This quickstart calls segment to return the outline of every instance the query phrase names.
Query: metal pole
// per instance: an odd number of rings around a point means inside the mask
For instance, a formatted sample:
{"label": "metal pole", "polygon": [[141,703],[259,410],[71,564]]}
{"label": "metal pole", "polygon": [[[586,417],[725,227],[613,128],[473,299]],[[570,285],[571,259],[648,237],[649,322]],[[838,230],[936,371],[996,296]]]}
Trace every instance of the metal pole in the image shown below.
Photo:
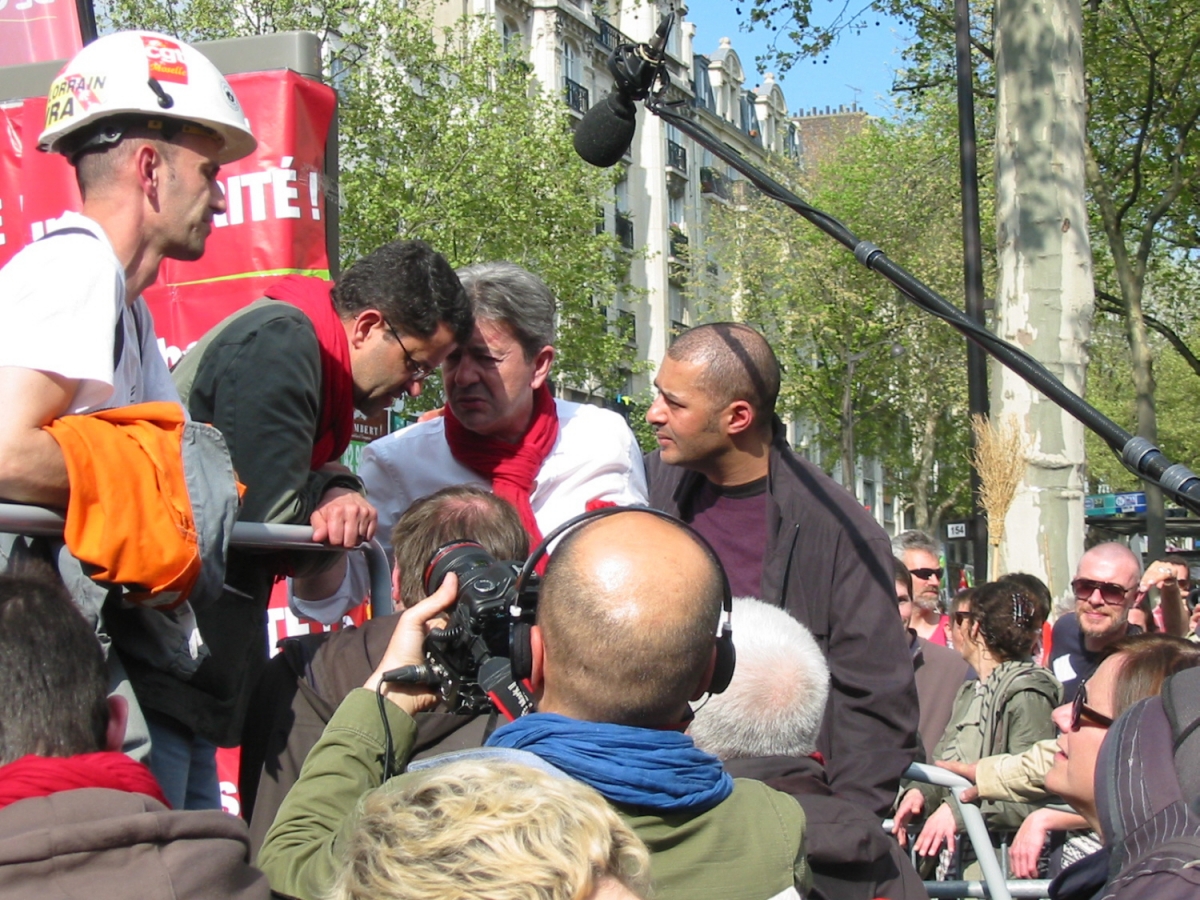
{"label": "metal pole", "polygon": [[[341,548],[312,542],[312,528],[308,526],[238,522],[233,527],[229,546],[242,549],[297,550],[317,552],[340,552]],[[61,538],[66,521],[60,511],[31,505],[0,503],[0,532]],[[387,555],[379,541],[374,539],[359,546],[366,559],[371,589],[371,603],[372,617],[390,614],[395,609],[391,597],[391,573]]]}
{"label": "metal pole", "polygon": [[[981,326],[985,325],[984,313],[983,270],[981,245],[976,136],[973,97],[973,72],[970,41],[970,0],[955,0],[957,94],[964,263],[964,284],[967,315]],[[987,523],[980,501],[981,478],[973,464],[970,478],[974,520],[972,535],[973,559],[976,584],[988,579],[988,556]],[[987,355],[975,342],[967,341],[967,371],[970,414],[989,415],[989,402],[987,375]],[[971,447],[975,448],[975,438],[972,430]]]}

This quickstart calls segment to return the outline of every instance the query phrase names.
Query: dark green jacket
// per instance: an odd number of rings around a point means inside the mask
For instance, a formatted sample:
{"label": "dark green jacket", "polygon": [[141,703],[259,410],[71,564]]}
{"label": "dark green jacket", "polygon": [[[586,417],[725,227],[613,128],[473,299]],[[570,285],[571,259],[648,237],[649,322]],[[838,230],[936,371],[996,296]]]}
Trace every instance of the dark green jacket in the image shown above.
{"label": "dark green jacket", "polygon": [[[1006,661],[994,670],[985,682],[967,681],[960,687],[950,722],[934,753],[934,759],[973,763],[984,757],[1023,752],[1039,741],[1054,737],[1057,732],[1050,715],[1062,698],[1062,686],[1047,669],[1026,661]],[[990,831],[1014,832],[1029,814],[1041,805],[989,800],[982,803],[981,808]],[[926,796],[928,813],[950,797],[944,788],[923,784],[918,786]],[[955,806],[955,819],[961,831],[963,826]]]}
{"label": "dark green jacket", "polygon": [[[750,779],[736,779],[734,793],[717,807],[699,814],[676,813],[665,815],[613,805],[650,849],[655,900],[764,900],[787,897],[794,885],[808,886],[810,878],[804,851],[804,814],[796,800]],[[356,689],[346,697],[303,766],[300,779],[285,799],[256,860],[276,892],[308,900],[323,900],[337,876],[341,847],[354,825],[354,811],[362,795],[381,785],[384,736],[375,697],[370,691]],[[406,765],[417,733],[414,721],[389,702],[385,705],[393,738],[393,767]]]}

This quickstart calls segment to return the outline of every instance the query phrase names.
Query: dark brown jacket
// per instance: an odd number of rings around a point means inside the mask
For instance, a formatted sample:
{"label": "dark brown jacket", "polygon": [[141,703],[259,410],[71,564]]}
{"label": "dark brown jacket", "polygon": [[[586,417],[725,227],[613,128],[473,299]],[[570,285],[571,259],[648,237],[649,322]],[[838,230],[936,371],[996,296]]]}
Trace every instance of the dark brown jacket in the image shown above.
{"label": "dark brown jacket", "polygon": [[149,796],[99,788],[64,791],[47,797],[21,800],[0,810],[0,898],[35,898],[41,900],[263,900],[271,895],[265,876],[249,864],[249,839],[245,823],[220,811],[171,811]]}
{"label": "dark brown jacket", "polygon": [[927,760],[934,760],[934,750],[949,723],[959,689],[971,672],[971,668],[957,651],[930,642],[909,629],[910,644],[920,709],[919,730]]}
{"label": "dark brown jacket", "polygon": [[[837,794],[859,802],[883,817],[891,807],[900,777],[917,753],[918,706],[911,659],[902,630],[898,628],[890,542],[880,526],[850,493],[788,447],[781,422],[777,419],[769,456],[767,541],[759,599],[785,609],[812,632],[829,664],[833,684],[817,748],[827,761],[830,783]],[[657,451],[646,458],[650,506],[688,519],[703,478],[699,473],[664,464]]]}

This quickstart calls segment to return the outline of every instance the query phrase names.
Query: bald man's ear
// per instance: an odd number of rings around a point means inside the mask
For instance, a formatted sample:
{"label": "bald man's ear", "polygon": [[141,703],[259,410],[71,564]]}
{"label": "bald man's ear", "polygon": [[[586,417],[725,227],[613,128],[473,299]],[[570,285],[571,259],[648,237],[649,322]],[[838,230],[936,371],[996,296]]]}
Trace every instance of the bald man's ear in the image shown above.
{"label": "bald man's ear", "polygon": [[535,624],[530,629],[530,643],[532,664],[530,681],[530,686],[535,696],[542,696],[545,680],[544,666],[545,660],[545,653],[543,635],[539,626]]}
{"label": "bald man's ear", "polygon": [[117,695],[110,695],[107,699],[109,718],[105,738],[105,749],[112,752],[121,752],[124,743],[129,713],[128,701],[124,697]]}
{"label": "bald man's ear", "polygon": [[753,430],[756,426],[754,409],[747,400],[734,400],[726,407],[725,414],[727,424],[726,429],[728,434],[733,435]]}
{"label": "bald man's ear", "polygon": [[700,700],[709,690],[715,670],[717,658],[717,648],[715,643],[714,643],[709,661],[703,673],[695,691],[689,699],[690,703]]}

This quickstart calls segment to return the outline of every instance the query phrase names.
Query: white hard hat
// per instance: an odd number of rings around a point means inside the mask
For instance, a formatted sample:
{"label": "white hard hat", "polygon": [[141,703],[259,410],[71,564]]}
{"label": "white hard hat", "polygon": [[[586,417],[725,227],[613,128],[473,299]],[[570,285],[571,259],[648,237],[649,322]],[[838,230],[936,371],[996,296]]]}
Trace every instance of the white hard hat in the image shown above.
{"label": "white hard hat", "polygon": [[224,164],[251,154],[258,145],[235,94],[212,62],[193,47],[166,35],[145,31],[127,31],[107,35],[86,46],[68,62],[53,81],[47,100],[45,128],[39,139],[39,149],[74,156],[87,147],[120,141],[124,126],[135,125],[165,130],[168,137],[179,129],[199,126],[200,133],[210,133],[224,140],[217,162]]}

